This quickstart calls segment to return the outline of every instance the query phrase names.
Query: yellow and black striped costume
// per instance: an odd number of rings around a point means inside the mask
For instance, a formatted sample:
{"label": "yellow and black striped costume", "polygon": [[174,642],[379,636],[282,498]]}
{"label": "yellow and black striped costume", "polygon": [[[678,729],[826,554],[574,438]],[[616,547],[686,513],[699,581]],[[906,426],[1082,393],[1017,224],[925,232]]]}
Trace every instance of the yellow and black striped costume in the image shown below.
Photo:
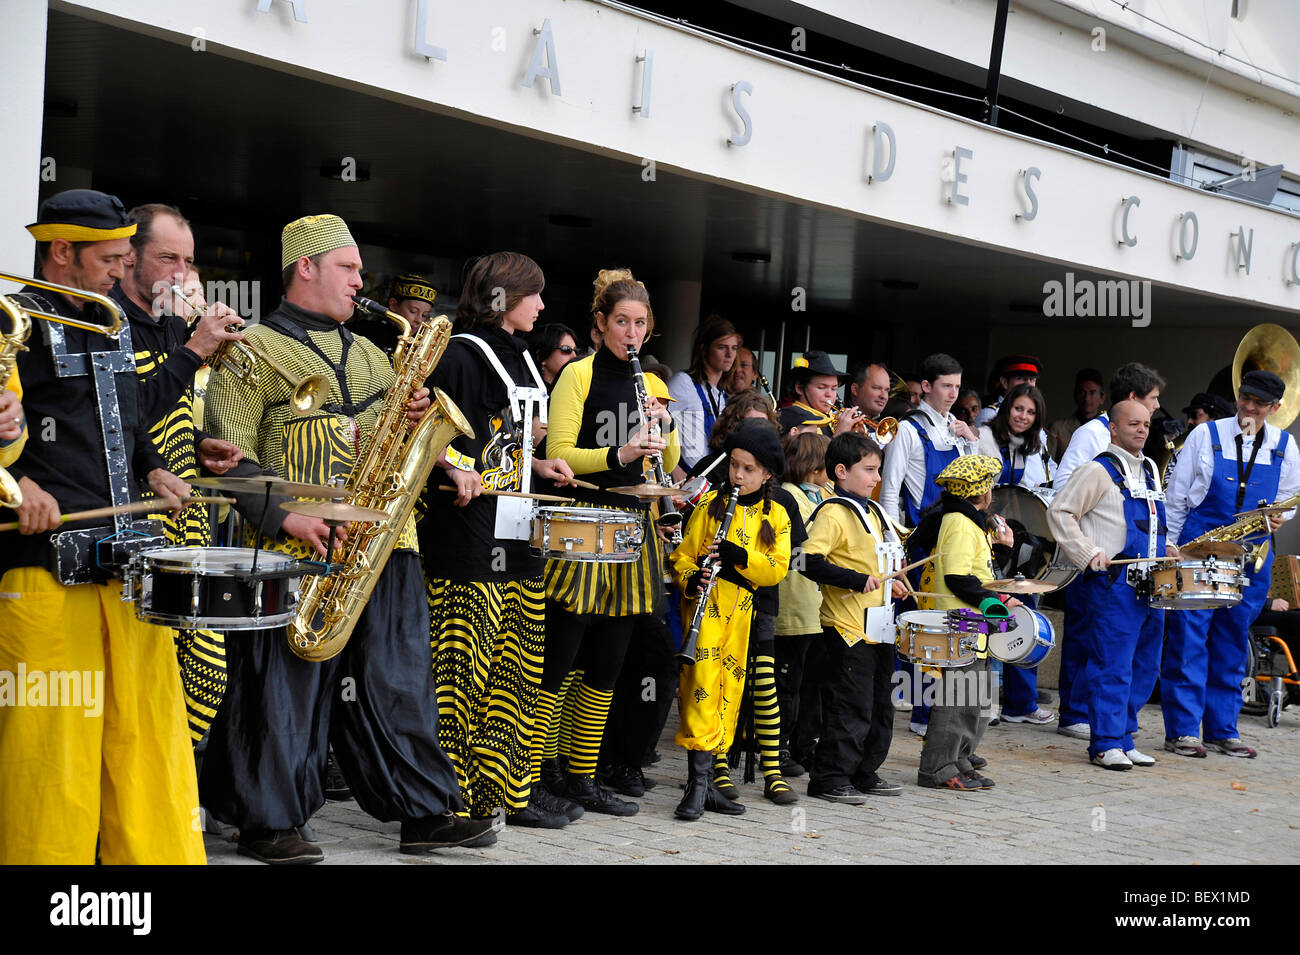
{"label": "yellow and black striped costume", "polygon": [[[190,735],[196,744],[207,732],[223,698],[228,680],[224,635],[210,630],[174,630],[174,635],[183,688]],[[169,471],[187,481],[200,477],[197,462],[192,387],[186,387],[172,408],[150,426],[149,436]],[[196,547],[208,546],[212,540],[209,508],[196,506],[185,509],[177,521],[170,512],[149,515],[163,521],[165,536],[171,545]],[[159,329],[146,319],[133,322],[133,330],[140,331],[134,336],[137,374],[143,382],[155,378],[171,356],[157,333]],[[133,317],[138,309],[128,308]],[[146,499],[155,495],[146,491]]]}

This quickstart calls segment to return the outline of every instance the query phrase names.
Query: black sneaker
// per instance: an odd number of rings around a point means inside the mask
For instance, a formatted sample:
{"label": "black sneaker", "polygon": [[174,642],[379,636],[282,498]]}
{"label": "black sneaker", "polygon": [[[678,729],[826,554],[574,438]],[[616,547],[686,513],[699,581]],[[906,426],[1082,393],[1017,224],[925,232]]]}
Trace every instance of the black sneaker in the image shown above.
{"label": "black sneaker", "polygon": [[852,805],[862,805],[867,801],[867,797],[860,791],[851,785],[844,785],[833,789],[816,791],[811,786],[808,791],[808,796],[836,803]]}
{"label": "black sneaker", "polygon": [[972,767],[972,769],[977,771],[983,769],[988,765],[988,760],[975,754],[971,754],[969,758],[969,762]]}
{"label": "black sneaker", "polygon": [[529,828],[550,829],[560,829],[567,825],[570,821],[567,814],[549,812],[542,808],[535,797],[530,797],[530,801],[523,809],[507,815],[507,825]]}
{"label": "black sneaker", "polygon": [[584,776],[568,775],[566,782],[565,797],[580,804],[585,810],[601,814],[623,817],[635,815],[639,810],[639,805],[619,799],[597,783],[594,776]]}
{"label": "black sneaker", "polygon": [[625,765],[618,765],[611,769],[605,781],[606,785],[615,792],[624,795],[638,798],[645,795],[646,789],[641,769]]}
{"label": "black sneaker", "polygon": [[869,780],[863,779],[853,779],[852,784],[857,790],[866,795],[887,796],[897,796],[902,794],[902,783],[886,780],[876,775]]}
{"label": "black sneaker", "polygon": [[791,788],[783,777],[779,775],[765,777],[764,791],[763,796],[777,805],[789,805],[798,802],[798,796]]}
{"label": "black sneaker", "polygon": [[352,799],[352,792],[332,752],[330,752],[327,758],[326,768],[323,785],[325,799],[333,801],[340,801]]}
{"label": "black sneaker", "polygon": [[271,865],[300,865],[313,864],[323,860],[323,851],[317,846],[303,839],[295,829],[282,830],[245,830],[240,832],[237,847],[237,853]]}
{"label": "black sneaker", "polygon": [[399,851],[405,854],[424,854],[440,848],[447,848],[472,844],[488,835],[495,835],[505,824],[504,814],[499,808],[489,818],[475,819],[450,813],[414,822],[402,822]]}
{"label": "black sneaker", "polygon": [[538,785],[533,788],[530,797],[530,804],[535,804],[547,813],[563,815],[570,821],[575,821],[584,815],[584,808],[577,803],[561,796],[557,796],[544,786]]}
{"label": "black sneaker", "polygon": [[994,788],[995,784],[993,780],[973,771],[962,775],[968,782],[967,788],[985,790]]}

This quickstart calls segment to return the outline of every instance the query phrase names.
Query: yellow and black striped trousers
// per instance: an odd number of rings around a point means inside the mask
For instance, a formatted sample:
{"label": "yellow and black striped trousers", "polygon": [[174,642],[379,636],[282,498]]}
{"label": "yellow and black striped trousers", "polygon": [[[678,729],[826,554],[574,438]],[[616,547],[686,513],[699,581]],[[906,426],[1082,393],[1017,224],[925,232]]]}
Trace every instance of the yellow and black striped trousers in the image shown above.
{"label": "yellow and black striped trousers", "polygon": [[499,583],[434,580],[427,581],[439,743],[454,767],[463,799],[472,816],[486,816],[499,806],[512,813],[527,805],[531,789],[530,752],[533,738],[537,698],[543,672],[544,600],[540,578]]}
{"label": "yellow and black striped trousers", "polygon": [[545,596],[573,614],[594,614],[618,617],[654,613],[663,593],[662,559],[656,534],[644,511],[627,511],[643,519],[644,541],[637,561],[624,563],[547,559],[544,573]]}

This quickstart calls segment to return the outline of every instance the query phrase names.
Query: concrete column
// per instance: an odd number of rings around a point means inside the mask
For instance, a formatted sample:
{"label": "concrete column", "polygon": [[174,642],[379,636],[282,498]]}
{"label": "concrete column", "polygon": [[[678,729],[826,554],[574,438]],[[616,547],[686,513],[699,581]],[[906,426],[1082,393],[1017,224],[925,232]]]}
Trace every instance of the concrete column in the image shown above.
{"label": "concrete column", "polygon": [[[4,28],[0,33],[0,61],[3,65],[4,77],[0,90],[0,128],[5,131],[4,148],[0,150],[0,263],[0,270],[30,274],[34,253],[34,241],[22,227],[36,219],[41,170],[41,155],[48,0],[5,0]],[[15,287],[6,285],[3,290],[14,291]]]}

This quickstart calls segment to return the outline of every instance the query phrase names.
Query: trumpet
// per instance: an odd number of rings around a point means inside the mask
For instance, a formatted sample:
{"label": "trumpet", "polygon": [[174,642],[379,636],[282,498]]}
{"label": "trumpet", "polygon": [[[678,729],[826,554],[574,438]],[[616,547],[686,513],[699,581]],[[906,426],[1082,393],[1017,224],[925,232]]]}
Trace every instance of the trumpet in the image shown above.
{"label": "trumpet", "polygon": [[[299,380],[250,340],[224,342],[209,357],[212,368],[223,367],[255,389],[259,383],[256,362],[261,361],[293,389],[289,404],[294,413],[301,416],[317,410],[327,400],[330,390],[330,380],[324,375],[315,375]],[[189,299],[179,285],[171,285],[171,291],[192,310],[191,320],[202,318],[202,309]],[[238,331],[240,326],[232,324],[225,327],[228,332]]]}
{"label": "trumpet", "polygon": [[[869,429],[874,432],[874,438],[877,444],[883,448],[896,436],[899,424],[896,418],[886,417],[875,422],[864,415],[855,423],[852,430],[857,433],[868,434]],[[840,418],[851,409],[840,402],[834,402],[831,409],[832,417],[831,428],[837,432]]]}
{"label": "trumpet", "polygon": [[126,320],[123,312],[118,304],[106,296],[36,278],[0,272],[1,279],[59,293],[69,297],[77,298],[100,305],[108,315],[108,325],[97,324],[17,305],[30,318],[37,318],[104,335],[113,340],[117,339]]}

